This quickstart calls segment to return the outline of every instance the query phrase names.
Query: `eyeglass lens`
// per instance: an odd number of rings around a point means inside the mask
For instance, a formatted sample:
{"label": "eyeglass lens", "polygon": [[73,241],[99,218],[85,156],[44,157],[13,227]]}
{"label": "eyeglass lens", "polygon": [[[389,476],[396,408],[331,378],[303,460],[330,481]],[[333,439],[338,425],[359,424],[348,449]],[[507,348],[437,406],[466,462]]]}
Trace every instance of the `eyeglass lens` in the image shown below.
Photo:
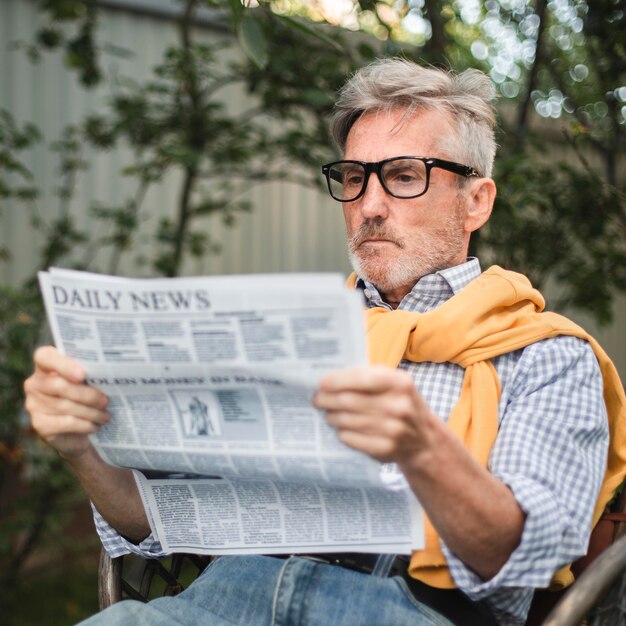
{"label": "eyeglass lens", "polygon": [[[416,159],[394,159],[384,163],[379,171],[384,185],[391,194],[397,197],[411,197],[421,194],[426,187],[427,175],[427,168],[423,161]],[[364,166],[358,163],[344,162],[338,162],[331,167],[329,171],[330,190],[332,196],[339,200],[348,201],[357,197],[361,192],[366,180],[366,171]]]}

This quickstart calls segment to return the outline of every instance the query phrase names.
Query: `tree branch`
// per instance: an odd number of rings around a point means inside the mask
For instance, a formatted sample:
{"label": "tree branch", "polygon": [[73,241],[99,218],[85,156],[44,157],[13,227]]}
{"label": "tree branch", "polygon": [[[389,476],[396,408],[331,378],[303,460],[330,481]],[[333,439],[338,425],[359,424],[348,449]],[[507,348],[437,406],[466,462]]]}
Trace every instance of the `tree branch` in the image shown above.
{"label": "tree branch", "polygon": [[[197,85],[195,70],[191,57],[191,21],[197,0],[188,0],[181,21],[181,39],[187,65],[186,72],[183,81],[191,103],[188,117],[187,142],[197,151],[201,151],[206,141],[206,135],[203,128],[196,128],[196,121],[201,118],[204,106]],[[191,209],[191,198],[197,179],[197,164],[189,164],[184,169],[185,173],[183,187],[178,207],[178,215],[172,260],[167,272],[167,276],[175,276],[179,271],[182,259],[184,245]]]}
{"label": "tree branch", "polygon": [[538,28],[534,61],[529,71],[524,96],[520,101],[518,109],[516,131],[517,140],[521,143],[525,143],[527,136],[527,119],[531,96],[536,84],[539,67],[543,61],[543,40],[547,19],[547,0],[537,0],[535,8],[535,13],[539,18],[540,22]]}
{"label": "tree branch", "polygon": [[440,0],[425,0],[426,12],[431,25],[431,37],[424,47],[424,52],[431,62],[440,64],[445,57],[445,38],[444,21],[442,17],[442,6]]}

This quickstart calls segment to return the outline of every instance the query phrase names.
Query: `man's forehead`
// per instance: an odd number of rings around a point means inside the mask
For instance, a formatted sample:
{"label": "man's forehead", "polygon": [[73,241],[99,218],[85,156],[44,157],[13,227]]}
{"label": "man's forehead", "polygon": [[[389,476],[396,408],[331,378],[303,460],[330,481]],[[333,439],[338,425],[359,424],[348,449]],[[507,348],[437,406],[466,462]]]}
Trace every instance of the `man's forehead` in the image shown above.
{"label": "man's forehead", "polygon": [[381,109],[366,112],[359,117],[353,125],[348,134],[346,144],[346,154],[355,150],[360,151],[370,149],[374,147],[383,149],[382,142],[389,143],[393,145],[406,145],[406,149],[411,148],[407,154],[413,153],[417,150],[431,150],[445,143],[455,131],[451,115],[446,112],[424,107],[411,109],[402,107],[389,110]]}

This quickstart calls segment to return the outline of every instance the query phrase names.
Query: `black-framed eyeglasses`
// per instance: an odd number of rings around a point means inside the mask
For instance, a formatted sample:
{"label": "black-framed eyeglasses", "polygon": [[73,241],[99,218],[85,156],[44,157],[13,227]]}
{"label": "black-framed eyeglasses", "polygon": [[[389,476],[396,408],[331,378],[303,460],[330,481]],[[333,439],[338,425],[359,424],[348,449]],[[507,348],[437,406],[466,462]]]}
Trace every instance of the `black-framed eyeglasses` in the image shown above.
{"label": "black-framed eyeglasses", "polygon": [[429,188],[430,173],[433,168],[443,169],[464,177],[480,177],[479,173],[472,167],[449,161],[436,158],[409,156],[398,156],[375,162],[365,162],[353,160],[336,161],[322,166],[322,172],[326,178],[330,195],[339,202],[350,202],[356,200],[365,193],[371,172],[376,173],[384,190],[393,197],[405,199],[418,197],[425,194]]}

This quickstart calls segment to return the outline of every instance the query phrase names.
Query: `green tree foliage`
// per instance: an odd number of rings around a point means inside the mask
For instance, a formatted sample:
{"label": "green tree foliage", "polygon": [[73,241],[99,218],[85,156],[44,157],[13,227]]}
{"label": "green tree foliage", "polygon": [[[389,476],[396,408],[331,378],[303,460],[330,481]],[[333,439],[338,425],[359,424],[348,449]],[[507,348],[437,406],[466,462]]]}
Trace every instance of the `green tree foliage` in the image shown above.
{"label": "green tree foliage", "polygon": [[[626,180],[624,164],[626,146],[626,11],[623,2],[611,0],[595,2],[538,0],[534,2],[488,2],[479,48],[487,63],[494,62],[489,70],[511,104],[503,106],[501,147],[496,174],[499,194],[493,218],[477,243],[477,248],[495,261],[526,272],[538,286],[549,280],[559,286],[552,307],[570,306],[590,312],[600,322],[611,321],[613,294],[626,288]],[[521,52],[515,60],[506,51],[518,45]]]}
{"label": "green tree foliage", "polygon": [[[35,438],[27,426],[23,408],[22,384],[32,367],[31,354],[41,340],[44,319],[40,294],[33,276],[18,289],[6,284],[0,285],[0,592],[0,610],[9,625],[17,600],[21,569],[28,556],[41,545],[51,545],[59,554],[68,548],[68,541],[60,530],[79,498],[76,486],[60,459]],[[4,210],[6,200],[19,201],[23,208],[33,208],[33,225],[46,233],[45,244],[40,251],[42,268],[54,263],[76,244],[85,240],[85,236],[77,231],[67,211],[74,174],[83,163],[75,157],[78,146],[70,131],[54,146],[60,157],[61,183],[57,191],[62,205],[58,218],[46,223],[37,218],[34,210],[39,193],[32,179],[32,175],[22,161],[22,155],[41,141],[39,134],[30,123],[20,128],[7,112],[0,112],[0,211]]]}

